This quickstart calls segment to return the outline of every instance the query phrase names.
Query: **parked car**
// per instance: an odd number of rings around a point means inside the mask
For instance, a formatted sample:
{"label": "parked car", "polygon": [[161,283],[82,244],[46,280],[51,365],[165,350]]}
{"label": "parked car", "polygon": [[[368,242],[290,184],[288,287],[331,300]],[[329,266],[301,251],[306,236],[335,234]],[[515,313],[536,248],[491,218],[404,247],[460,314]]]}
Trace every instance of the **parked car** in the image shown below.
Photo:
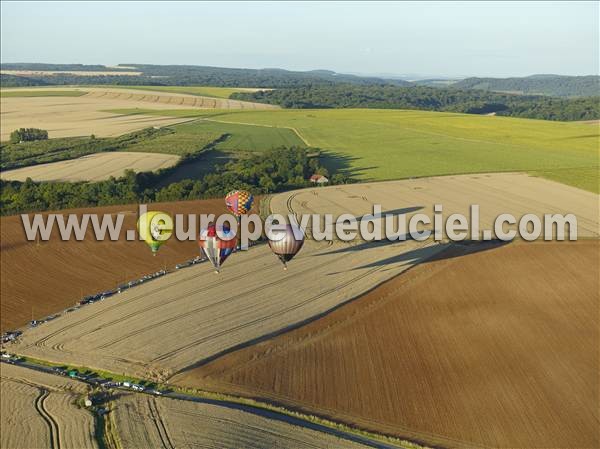
{"label": "parked car", "polygon": [[3,334],[1,339],[2,343],[6,343],[11,342],[15,340],[21,335],[22,335],[22,331],[7,331]]}

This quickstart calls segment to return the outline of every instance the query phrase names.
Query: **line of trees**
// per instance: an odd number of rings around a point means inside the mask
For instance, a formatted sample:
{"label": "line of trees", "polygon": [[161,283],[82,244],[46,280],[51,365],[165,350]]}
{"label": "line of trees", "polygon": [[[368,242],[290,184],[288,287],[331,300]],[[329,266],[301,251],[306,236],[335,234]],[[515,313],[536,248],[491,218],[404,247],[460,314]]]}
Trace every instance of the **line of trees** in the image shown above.
{"label": "line of trees", "polygon": [[[112,138],[94,138],[96,136],[47,139],[47,132],[42,130],[36,130],[30,129],[16,130],[20,133],[13,143],[13,137],[11,133],[11,143],[0,144],[0,169],[5,170],[64,160],[71,159],[94,153],[121,150],[137,143],[146,141],[175,132],[170,128],[147,128]],[[31,139],[29,133],[41,132],[45,140]],[[21,131],[25,131],[25,137]]]}
{"label": "line of trees", "polygon": [[[247,189],[256,194],[278,192],[310,185],[308,178],[315,173],[329,175],[327,169],[320,164],[319,157],[309,157],[308,154],[318,154],[318,150],[293,147],[282,147],[229,162],[216,168],[215,172],[208,174],[197,180],[186,179],[159,189],[155,187],[169,171],[135,173],[127,170],[125,176],[98,182],[35,182],[28,178],[25,182],[9,181],[0,181],[0,209],[3,216],[27,212],[142,202],[171,201],[219,197],[234,189]],[[352,182],[345,175],[337,174],[330,177],[333,183]]]}

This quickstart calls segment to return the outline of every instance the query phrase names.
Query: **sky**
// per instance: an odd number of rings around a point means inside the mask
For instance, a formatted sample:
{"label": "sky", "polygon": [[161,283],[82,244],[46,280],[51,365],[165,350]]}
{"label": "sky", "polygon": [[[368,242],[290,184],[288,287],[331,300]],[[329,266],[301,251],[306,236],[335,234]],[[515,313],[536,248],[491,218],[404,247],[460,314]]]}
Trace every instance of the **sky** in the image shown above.
{"label": "sky", "polygon": [[327,2],[83,2],[23,2],[1,1],[1,62],[30,62],[104,64],[132,63],[201,65],[254,68],[276,67],[292,70],[328,69],[343,73],[390,75],[417,74],[427,76],[479,76],[502,77],[549,73],[569,75],[599,74],[600,2]]}

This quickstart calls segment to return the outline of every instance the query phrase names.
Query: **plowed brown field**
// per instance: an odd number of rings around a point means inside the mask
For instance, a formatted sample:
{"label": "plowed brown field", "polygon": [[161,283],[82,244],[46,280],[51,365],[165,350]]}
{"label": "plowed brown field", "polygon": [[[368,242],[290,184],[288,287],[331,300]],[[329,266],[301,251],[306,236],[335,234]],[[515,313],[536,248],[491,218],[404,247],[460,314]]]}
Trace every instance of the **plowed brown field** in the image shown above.
{"label": "plowed brown field", "polygon": [[598,309],[600,243],[596,239],[578,242],[514,243],[499,247],[456,246],[388,282],[358,300],[306,326],[230,354],[174,378],[177,383],[263,398],[372,429],[450,447],[597,447],[600,443],[598,421],[599,324]]}
{"label": "plowed brown field", "polygon": [[[0,218],[0,265],[1,269],[0,326],[3,331],[26,323],[33,318],[39,319],[73,305],[84,295],[114,288],[119,284],[135,279],[145,274],[159,270],[165,266],[171,270],[175,265],[199,254],[196,242],[180,242],[173,239],[163,246],[156,257],[152,257],[150,250],[143,242],[125,240],[124,231],[119,242],[104,241],[100,242],[95,240],[92,233],[88,232],[84,241],[62,242],[56,229],[48,242],[30,242],[26,240],[20,215]],[[223,199],[149,204],[148,210],[159,210],[171,213],[217,213],[226,213]],[[116,214],[122,211],[125,215],[123,229],[135,229],[137,217],[137,204],[61,211],[66,214],[73,212],[79,215],[85,213]]]}

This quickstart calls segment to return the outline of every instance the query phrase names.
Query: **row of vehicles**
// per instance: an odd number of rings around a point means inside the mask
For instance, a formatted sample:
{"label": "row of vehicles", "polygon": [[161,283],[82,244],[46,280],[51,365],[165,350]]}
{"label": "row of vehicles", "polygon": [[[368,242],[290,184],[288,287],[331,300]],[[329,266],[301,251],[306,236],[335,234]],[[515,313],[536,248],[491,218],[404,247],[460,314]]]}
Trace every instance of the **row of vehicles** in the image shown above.
{"label": "row of vehicles", "polygon": [[[120,293],[123,291],[166,274],[166,270],[163,269],[158,271],[144,276],[124,284],[119,285],[116,289],[105,291],[91,295],[86,296],[79,301],[78,305],[71,307],[64,312],[69,313],[74,311],[85,305],[92,304],[96,302],[101,301]],[[35,327],[61,316],[61,314],[55,314],[40,320],[34,320],[30,321],[30,327]]]}
{"label": "row of vehicles", "polygon": [[[65,313],[71,313],[78,309],[82,306],[94,303],[106,299],[131,288],[167,274],[166,268],[146,275],[139,278],[120,285],[115,289],[101,292],[83,297],[76,305],[65,310]],[[12,342],[22,335],[22,331],[17,330],[13,331],[6,331],[1,336],[1,343],[4,344]],[[29,327],[36,327],[59,317],[62,314],[58,313],[38,320],[32,319],[29,323]],[[178,269],[194,265],[202,261],[202,257],[197,257],[181,264],[177,264],[175,268]]]}
{"label": "row of vehicles", "polygon": [[167,274],[167,270],[163,269],[156,272],[142,276],[141,278],[130,281],[126,283],[120,285],[115,289],[102,292],[92,295],[87,296],[80,300],[78,304],[83,305],[91,304],[98,301],[101,301],[124,291],[128,289]]}
{"label": "row of vehicles", "polygon": [[21,357],[3,351],[3,352],[0,353],[0,359],[5,362],[10,364],[14,364],[19,361],[22,360]]}
{"label": "row of vehicles", "polygon": [[[83,297],[76,305],[65,310],[65,313],[70,313],[76,311],[82,306],[97,302],[113,296],[135,286],[139,285],[167,274],[166,268],[146,275],[139,278],[120,285],[114,289],[101,292]],[[0,336],[2,344],[10,343],[18,339],[23,333],[21,330],[10,330],[5,332]],[[29,323],[29,327],[36,327],[45,323],[53,320],[61,316],[61,313],[46,316],[44,319],[32,319]],[[199,256],[191,261],[186,262],[187,266],[200,262]],[[180,265],[176,265],[176,269],[181,268]]]}
{"label": "row of vehicles", "polygon": [[61,367],[54,367],[51,372],[60,375],[65,376],[97,385],[106,389],[115,388],[127,389],[139,392],[144,392],[156,395],[161,395],[165,393],[160,390],[149,388],[140,384],[128,381],[123,381],[119,382],[111,381],[97,377],[94,373],[87,374],[78,372],[76,369],[69,369]]}
{"label": "row of vehicles", "polygon": [[[78,304],[65,310],[65,313],[71,313],[83,306],[97,302],[113,296],[125,290],[165,275],[167,271],[163,269],[153,273],[145,275],[140,278],[118,286],[116,289],[104,291],[93,295],[86,296],[80,300]],[[14,341],[22,335],[22,331],[18,330],[4,332],[1,336],[1,343],[6,344]],[[36,327],[59,317],[61,314],[57,313],[38,320],[34,319],[29,322],[29,327]]]}
{"label": "row of vehicles", "polygon": [[6,331],[6,332],[2,334],[1,339],[2,344],[9,343],[16,340],[21,334],[22,336],[22,331],[18,330],[14,331]]}
{"label": "row of vehicles", "polygon": [[156,272],[142,276],[141,278],[119,285],[116,290],[113,291],[113,293],[120,293],[123,291],[146,282],[157,278],[167,274],[167,270],[163,269]]}
{"label": "row of vehicles", "polygon": [[83,298],[79,301],[79,305],[84,305],[91,304],[98,301],[101,301],[118,293],[119,293],[118,289],[114,289],[116,290],[111,290],[98,293],[93,295],[89,295]]}
{"label": "row of vehicles", "polygon": [[100,386],[106,389],[113,388],[118,388],[127,389],[139,392],[145,392],[150,394],[161,395],[165,392],[158,390],[146,387],[140,384],[128,381],[116,382],[97,377],[96,373],[81,373],[75,369],[69,369],[62,367],[56,367],[51,369],[53,373],[58,375],[65,376],[75,379],[80,380]]}
{"label": "row of vehicles", "polygon": [[176,265],[175,267],[177,270],[191,266],[199,263],[204,261],[203,257],[198,256],[194,258],[186,261],[182,263]]}

